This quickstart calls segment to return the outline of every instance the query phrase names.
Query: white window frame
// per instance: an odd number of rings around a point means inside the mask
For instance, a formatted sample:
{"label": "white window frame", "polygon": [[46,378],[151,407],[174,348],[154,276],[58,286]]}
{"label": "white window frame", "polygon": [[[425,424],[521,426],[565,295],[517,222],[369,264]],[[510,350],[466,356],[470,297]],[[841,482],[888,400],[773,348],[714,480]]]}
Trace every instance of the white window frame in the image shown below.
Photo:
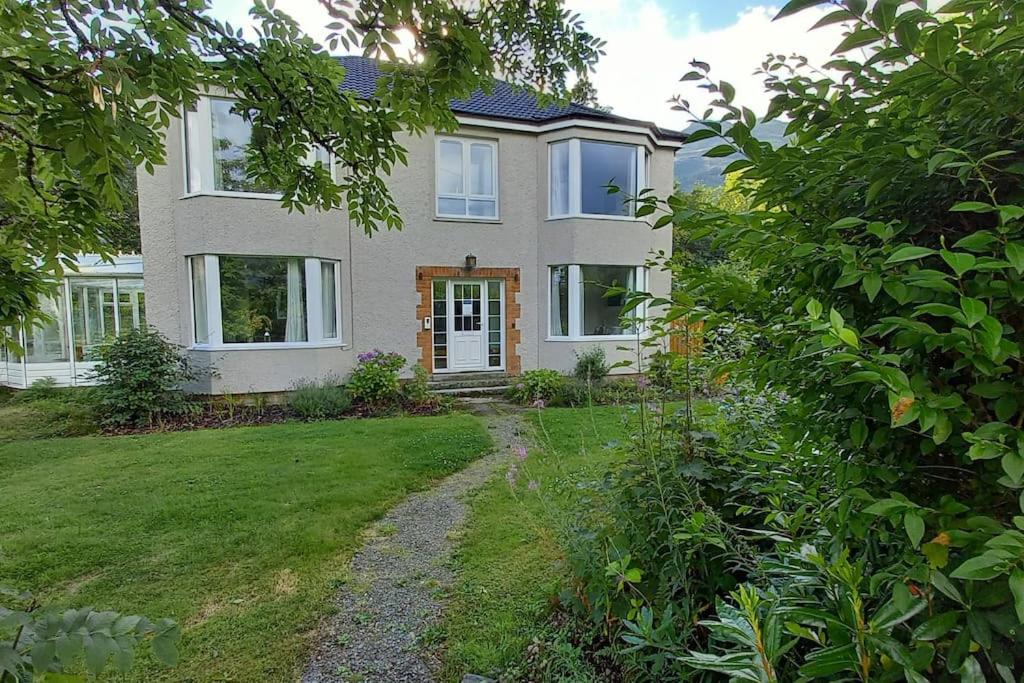
{"label": "white window frame", "polygon": [[[548,142],[547,220],[557,220],[569,218],[583,218],[605,220],[636,221],[643,220],[634,216],[636,208],[634,201],[629,203],[630,211],[629,215],[617,214],[603,214],[583,213],[582,208],[582,179],[581,152],[582,142],[587,142],[635,147],[636,151],[636,196],[647,186],[648,150],[645,145],[634,145],[615,141],[585,138],[566,138]],[[551,148],[561,143],[568,144],[568,213],[560,214],[554,213],[551,198],[551,185],[554,175],[552,171],[554,160]]]}
{"label": "white window frame", "polygon": [[[183,176],[184,198],[199,196],[215,196],[239,198],[280,200],[283,195],[279,193],[270,193],[217,190],[214,174],[213,134],[211,100],[233,101],[234,98],[223,96],[202,96],[197,99],[195,110],[191,111],[183,108],[181,113]],[[335,156],[332,152],[329,157],[330,170],[332,179],[337,180],[336,161]],[[306,156],[306,163],[312,165],[316,163],[316,150],[311,148]]]}
{"label": "white window frame", "polygon": [[[245,258],[300,258],[304,260],[305,282],[305,304],[307,341],[291,342],[259,342],[225,343],[223,339],[219,255],[207,254],[197,254],[186,257],[188,268],[191,350],[251,350],[319,348],[344,346],[341,279],[342,260],[316,257],[298,257],[283,255],[267,255],[231,254],[226,256]],[[322,262],[334,263],[335,295],[335,312],[337,323],[337,336],[324,338],[322,314]],[[208,343],[196,341],[195,294],[193,271],[197,259],[201,259],[205,272],[205,292],[207,313]]]}
{"label": "white window frame", "polygon": [[[500,222],[499,151],[497,141],[491,139],[456,136],[435,136],[435,180],[434,213],[435,219],[478,222]],[[462,146],[462,170],[463,190],[462,194],[442,193],[440,189],[440,172],[441,146],[443,142],[456,142]],[[470,194],[469,188],[471,147],[474,143],[489,146],[492,151],[492,184],[494,191],[493,195]],[[476,216],[468,213],[468,204],[473,200],[493,201],[495,206],[495,216]],[[441,199],[460,199],[466,202],[466,214],[446,214],[439,211],[439,203]]]}
{"label": "white window frame", "polygon": [[[582,266],[589,265],[624,267],[633,267],[635,271],[635,291],[646,291],[648,286],[648,269],[644,266],[630,266],[626,264],[555,264],[548,266],[546,284],[548,304],[545,326],[547,330],[546,341],[586,342],[591,341],[619,341],[648,336],[647,320],[647,303],[645,302],[630,312],[630,316],[639,319],[637,331],[629,334],[617,335],[587,335],[582,333],[583,307],[583,289]],[[568,335],[564,336],[554,333],[551,328],[551,316],[552,306],[556,305],[552,295],[551,280],[554,268],[568,267]]]}

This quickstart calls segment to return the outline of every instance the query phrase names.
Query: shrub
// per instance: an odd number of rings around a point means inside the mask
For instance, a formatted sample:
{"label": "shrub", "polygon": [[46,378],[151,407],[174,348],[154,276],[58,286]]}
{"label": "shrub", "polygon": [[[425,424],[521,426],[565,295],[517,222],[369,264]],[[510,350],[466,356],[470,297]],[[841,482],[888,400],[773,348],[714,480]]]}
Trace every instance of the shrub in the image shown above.
{"label": "shrub", "polygon": [[101,679],[111,662],[119,673],[130,671],[136,649],[144,642],[149,641],[153,658],[168,667],[177,664],[180,627],[168,618],[154,622],[144,617],[123,615],[110,611],[99,612],[91,608],[68,609],[64,606],[40,605],[34,595],[0,586],[0,611],[5,616],[0,622],[0,650],[4,656],[0,663],[0,679],[3,683],[36,680],[86,680],[80,673],[83,669],[89,673],[89,679]]}
{"label": "shrub", "polygon": [[538,369],[524,372],[509,390],[509,398],[513,401],[524,405],[539,401],[548,402],[559,395],[566,378],[557,371],[548,369]]}
{"label": "shrub", "polygon": [[288,399],[290,408],[300,417],[307,420],[320,420],[340,417],[350,410],[352,403],[351,398],[345,388],[329,378],[321,382],[304,380],[296,383]]}
{"label": "shrub", "polygon": [[160,333],[150,329],[130,329],[97,349],[98,366],[94,375],[99,380],[98,402],[101,419],[107,425],[146,425],[165,415],[175,415],[183,412],[188,401],[181,385],[197,378],[188,359],[179,348],[166,340]]}
{"label": "shrub", "polygon": [[356,404],[377,408],[396,406],[401,398],[401,389],[398,372],[406,365],[406,359],[395,353],[385,353],[376,349],[358,355],[357,359],[358,363],[347,383],[348,394]]}
{"label": "shrub", "polygon": [[[727,458],[706,456],[706,428],[684,431],[673,464],[701,485],[671,482],[672,471],[640,472],[615,498],[637,503],[604,511],[613,519],[657,524],[623,536],[608,572],[624,578],[608,589],[615,600],[608,612],[625,615],[629,647],[653,668],[667,662],[718,672],[749,680],[1018,680],[1024,665],[1020,626],[1024,621],[1024,438],[1021,312],[1024,295],[1024,195],[1021,191],[1024,130],[1019,83],[1004,74],[1024,72],[1024,16],[1018,3],[954,2],[937,16],[920,7],[840,1],[834,16],[850,20],[831,75],[780,55],[765,60],[765,79],[774,94],[767,118],[787,118],[788,141],[778,147],[756,139],[750,112],[733,104],[733,86],[710,80],[703,62],[683,77],[724,95],[712,105],[721,115],[697,124],[690,140],[718,138],[714,155],[735,153],[749,210],[740,215],[693,211],[669,197],[659,220],[750,264],[756,276],[747,281],[691,261],[672,264],[679,293],[660,322],[702,319],[745,329],[752,342],[735,368],[741,377],[786,392],[776,443],[744,444],[739,434]],[[720,550],[672,563],[687,545],[711,542],[711,531],[721,535]],[[665,576],[686,576],[679,588],[697,600],[665,599]],[[630,461],[634,470],[652,457],[647,440]],[[694,605],[716,605],[691,629]],[[741,592],[722,583],[722,575],[747,584]],[[782,14],[817,4],[791,0]],[[636,211],[650,214],[657,200]]]}
{"label": "shrub", "polygon": [[405,400],[414,406],[422,406],[431,403],[437,396],[432,394],[429,387],[429,372],[421,365],[417,364],[412,367],[413,377],[402,385],[402,392]]}
{"label": "shrub", "polygon": [[46,377],[34,381],[29,387],[17,393],[11,400],[16,403],[31,403],[42,400],[59,398],[61,391],[56,385],[56,380],[51,377]]}
{"label": "shrub", "polygon": [[599,385],[609,373],[609,367],[606,361],[606,353],[602,347],[594,346],[582,352],[575,352],[576,360],[573,376],[580,381],[595,385]]}

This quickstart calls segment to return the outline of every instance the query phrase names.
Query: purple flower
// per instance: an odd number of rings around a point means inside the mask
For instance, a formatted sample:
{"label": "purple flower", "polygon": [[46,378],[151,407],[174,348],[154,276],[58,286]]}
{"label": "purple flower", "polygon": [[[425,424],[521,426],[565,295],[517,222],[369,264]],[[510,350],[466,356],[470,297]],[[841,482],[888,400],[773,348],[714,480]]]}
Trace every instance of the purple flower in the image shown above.
{"label": "purple flower", "polygon": [[650,386],[650,382],[646,376],[641,375],[637,380],[637,385],[638,389],[643,390]]}
{"label": "purple flower", "polygon": [[539,409],[543,409],[545,406],[545,402],[543,399],[539,398],[533,402],[532,406],[535,408]]}
{"label": "purple flower", "polygon": [[531,491],[536,491],[539,487],[539,483],[535,480],[531,479],[528,483],[528,489]]}
{"label": "purple flower", "polygon": [[517,457],[520,461],[525,461],[528,456],[528,450],[525,445],[519,444],[514,449],[515,453]]}

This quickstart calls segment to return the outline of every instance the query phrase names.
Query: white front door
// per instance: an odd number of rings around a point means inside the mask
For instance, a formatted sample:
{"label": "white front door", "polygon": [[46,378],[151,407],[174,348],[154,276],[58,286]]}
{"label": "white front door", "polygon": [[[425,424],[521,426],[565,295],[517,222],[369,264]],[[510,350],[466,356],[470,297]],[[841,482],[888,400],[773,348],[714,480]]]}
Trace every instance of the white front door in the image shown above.
{"label": "white front door", "polygon": [[451,281],[449,297],[451,322],[450,333],[450,369],[456,371],[484,370],[487,366],[486,340],[487,336],[485,321],[483,281]]}

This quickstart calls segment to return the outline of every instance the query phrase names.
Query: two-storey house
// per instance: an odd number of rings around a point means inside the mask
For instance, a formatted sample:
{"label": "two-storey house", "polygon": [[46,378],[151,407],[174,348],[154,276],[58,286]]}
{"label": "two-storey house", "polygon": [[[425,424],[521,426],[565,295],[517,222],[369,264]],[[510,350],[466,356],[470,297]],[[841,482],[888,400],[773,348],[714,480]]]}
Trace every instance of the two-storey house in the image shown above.
{"label": "two-storey house", "polygon": [[[167,164],[151,175],[140,171],[138,184],[148,322],[216,370],[200,389],[213,393],[282,391],[301,379],[348,374],[361,352],[376,348],[399,353],[435,374],[498,371],[514,375],[531,368],[572,369],[576,351],[601,344],[614,362],[643,332],[620,321],[621,298],[604,296],[610,285],[668,294],[669,274],[644,267],[650,252],[671,250],[671,233],[634,218],[629,203],[606,190],[611,182],[631,195],[648,186],[664,197],[672,191],[674,154],[682,135],[584,106],[540,107],[533,97],[499,82],[492,93],[452,103],[460,125],[457,133],[403,137],[410,161],[387,179],[405,223],[404,230],[367,235],[341,211],[290,213],[280,206],[278,196],[246,179],[242,159],[249,136],[248,124],[232,111],[230,98],[205,97],[169,129]],[[379,74],[375,61],[345,56],[346,87],[371,97]]]}

